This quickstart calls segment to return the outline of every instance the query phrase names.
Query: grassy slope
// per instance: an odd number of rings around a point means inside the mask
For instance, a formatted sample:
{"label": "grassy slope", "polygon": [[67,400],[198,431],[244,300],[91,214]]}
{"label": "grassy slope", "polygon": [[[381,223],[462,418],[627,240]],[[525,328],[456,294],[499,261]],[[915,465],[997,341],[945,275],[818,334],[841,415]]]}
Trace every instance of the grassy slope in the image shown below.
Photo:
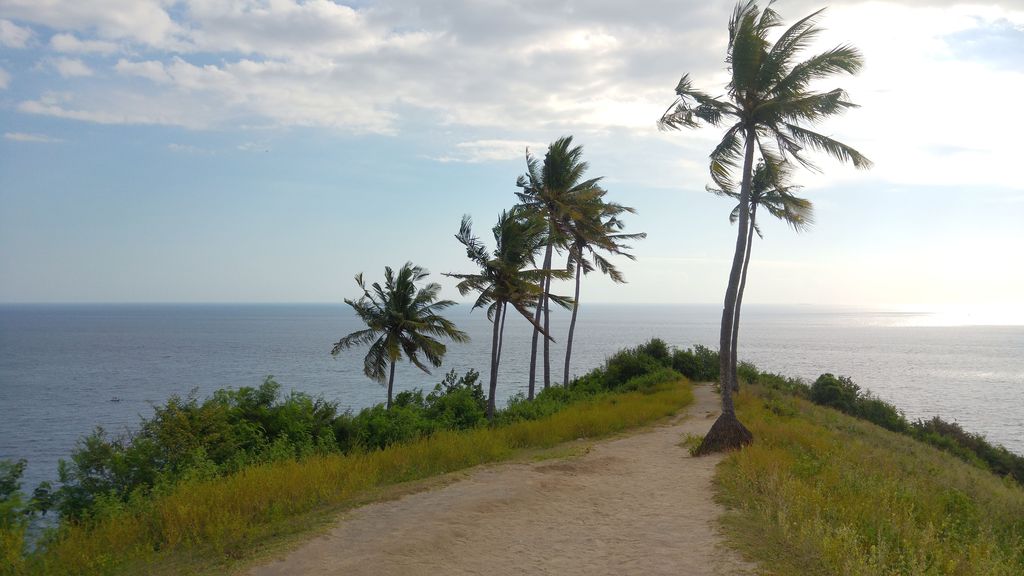
{"label": "grassy slope", "polygon": [[69,527],[45,554],[32,557],[25,566],[10,569],[13,574],[116,574],[202,572],[222,569],[256,552],[270,542],[310,527],[309,518],[369,499],[387,486],[434,476],[488,462],[506,460],[524,454],[525,450],[550,447],[571,440],[604,436],[665,418],[693,401],[688,384],[662,385],[655,392],[611,394],[575,404],[551,416],[492,429],[484,428],[457,433],[443,432],[425,439],[369,453],[313,457],[300,462],[286,461],[249,468],[222,479],[183,482],[167,495],[146,501],[91,528]]}
{"label": "grassy slope", "polygon": [[1017,484],[974,467],[946,453],[870,424],[789,396],[754,388],[739,396],[739,417],[755,434],[755,444],[724,459],[716,476],[716,495],[731,509],[724,524],[732,544],[776,574],[841,574],[858,575],[907,574],[1024,575],[1024,490]]}

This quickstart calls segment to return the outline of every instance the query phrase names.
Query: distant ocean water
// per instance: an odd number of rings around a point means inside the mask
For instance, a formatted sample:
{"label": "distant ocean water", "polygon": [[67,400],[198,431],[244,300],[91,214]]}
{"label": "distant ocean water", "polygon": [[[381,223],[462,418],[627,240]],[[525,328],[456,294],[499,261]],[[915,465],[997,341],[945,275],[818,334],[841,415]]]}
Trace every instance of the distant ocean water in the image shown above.
{"label": "distant ocean water", "polygon": [[[270,374],[287,390],[299,390],[339,402],[343,408],[355,410],[384,400],[384,389],[362,376],[362,350],[351,350],[334,359],[328,353],[335,340],[359,327],[345,305],[10,305],[0,306],[0,457],[30,461],[23,487],[28,492],[41,480],[55,480],[57,461],[68,456],[78,439],[98,425],[115,434],[129,430],[172,394],[186,395],[194,388],[201,399],[217,388],[255,386]],[[1024,326],[947,326],[934,314],[822,307],[745,305],[739,355],[764,369],[812,380],[825,371],[852,377],[858,384],[900,407],[912,418],[940,415],[1024,454]],[[605,305],[584,303],[580,310],[572,371],[577,376],[601,364],[610,353],[657,336],[680,348],[700,343],[717,349],[720,305]],[[428,376],[404,364],[396,372],[396,391],[417,387],[431,388],[447,370],[475,368],[486,376],[491,333],[484,312],[459,305],[448,316],[472,336],[472,343],[450,345],[445,365]],[[501,401],[526,388],[531,334],[525,319],[509,318],[498,388]],[[553,312],[552,379],[561,380],[567,312]]]}

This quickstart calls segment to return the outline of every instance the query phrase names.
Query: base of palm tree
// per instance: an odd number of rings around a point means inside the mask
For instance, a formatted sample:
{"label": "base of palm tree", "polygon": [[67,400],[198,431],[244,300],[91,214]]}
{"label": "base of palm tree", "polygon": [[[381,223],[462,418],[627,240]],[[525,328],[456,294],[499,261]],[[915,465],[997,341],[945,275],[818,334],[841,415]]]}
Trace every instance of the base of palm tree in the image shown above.
{"label": "base of palm tree", "polygon": [[724,413],[719,416],[694,453],[695,456],[699,456],[737,449],[752,442],[754,435],[731,413]]}

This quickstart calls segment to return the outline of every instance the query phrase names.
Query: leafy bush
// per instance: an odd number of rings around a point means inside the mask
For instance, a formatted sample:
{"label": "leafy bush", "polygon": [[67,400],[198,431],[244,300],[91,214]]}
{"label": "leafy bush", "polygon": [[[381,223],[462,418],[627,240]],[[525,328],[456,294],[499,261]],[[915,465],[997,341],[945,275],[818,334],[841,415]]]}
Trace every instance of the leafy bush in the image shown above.
{"label": "leafy bush", "polygon": [[453,368],[426,398],[427,417],[439,423],[442,428],[454,430],[468,429],[481,425],[485,422],[487,401],[479,380],[479,373],[472,369],[460,378]]}
{"label": "leafy bush", "polygon": [[843,376],[837,377],[830,373],[820,375],[810,388],[810,399],[817,404],[830,407],[851,414],[855,414],[860,393],[860,388],[850,378]]}
{"label": "leafy bush", "polygon": [[657,371],[663,367],[660,361],[644,351],[645,345],[636,348],[623,350],[616,353],[609,358],[603,371],[603,382],[605,389],[611,390],[618,388],[633,378]]}
{"label": "leafy bush", "polygon": [[137,433],[111,438],[100,428],[80,440],[69,461],[61,461],[58,471],[61,485],[55,495],[56,505],[63,516],[73,519],[87,517],[102,497],[109,507],[110,501],[126,501],[135,493],[145,493],[159,485],[170,485],[185,477],[217,475],[256,463],[338,449],[340,439],[346,441],[353,435],[339,419],[337,404],[297,392],[281,397],[279,384],[269,377],[257,388],[222,389],[201,403],[192,393],[186,399],[174,395],[162,406],[155,407],[152,418],[143,419]]}
{"label": "leafy bush", "polygon": [[698,382],[713,382],[718,381],[720,375],[719,352],[698,344],[692,348],[684,350],[679,348],[673,351],[671,358],[671,366],[676,370],[691,380]]}
{"label": "leafy bush", "polygon": [[6,573],[5,567],[10,565],[12,574],[23,562],[24,535],[27,526],[28,510],[21,490],[21,478],[26,465],[25,459],[14,462],[7,460],[0,460],[0,574]]}
{"label": "leafy bush", "polygon": [[654,338],[634,349],[639,353],[648,355],[663,365],[671,365],[671,354],[668,346],[664,341],[659,338]]}

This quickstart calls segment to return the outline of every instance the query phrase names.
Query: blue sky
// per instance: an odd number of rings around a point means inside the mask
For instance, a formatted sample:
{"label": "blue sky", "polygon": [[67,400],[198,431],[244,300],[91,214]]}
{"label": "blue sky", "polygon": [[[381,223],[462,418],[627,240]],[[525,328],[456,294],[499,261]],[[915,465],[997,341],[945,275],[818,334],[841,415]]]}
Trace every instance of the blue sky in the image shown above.
{"label": "blue sky", "polygon": [[[403,2],[96,0],[4,0],[0,11],[0,302],[327,302],[353,296],[356,271],[374,278],[408,260],[429,268],[457,299],[441,272],[470,269],[453,235],[463,214],[471,214],[481,232],[511,203],[526,146],[541,156],[546,143],[570,133],[583,145],[594,176],[604,176],[610,198],[638,209],[628,228],[650,234],[634,247],[638,261],[622,263],[630,283],[620,287],[592,274],[583,296],[593,302],[720,302],[734,239],[727,202],[704,192],[707,155],[717,138],[715,130],[665,133],[655,127],[681,74],[689,72],[697,85],[718,94],[726,81],[723,60],[730,3],[648,0],[633,2]],[[746,302],[934,306],[1016,305],[1023,290],[1024,188],[1018,169],[1024,114],[1014,103],[1024,87],[1024,7],[1019,1],[983,5],[910,2],[834,2],[822,19],[821,48],[849,41],[863,49],[868,65],[858,78],[841,77],[821,88],[844,87],[861,107],[821,128],[858,148],[876,163],[870,172],[853,171],[821,157],[822,174],[798,172],[795,179],[817,208],[815,228],[799,236],[778,223],[764,222],[765,239],[756,242]],[[775,6],[789,22],[821,6],[817,3],[783,0]]]}

